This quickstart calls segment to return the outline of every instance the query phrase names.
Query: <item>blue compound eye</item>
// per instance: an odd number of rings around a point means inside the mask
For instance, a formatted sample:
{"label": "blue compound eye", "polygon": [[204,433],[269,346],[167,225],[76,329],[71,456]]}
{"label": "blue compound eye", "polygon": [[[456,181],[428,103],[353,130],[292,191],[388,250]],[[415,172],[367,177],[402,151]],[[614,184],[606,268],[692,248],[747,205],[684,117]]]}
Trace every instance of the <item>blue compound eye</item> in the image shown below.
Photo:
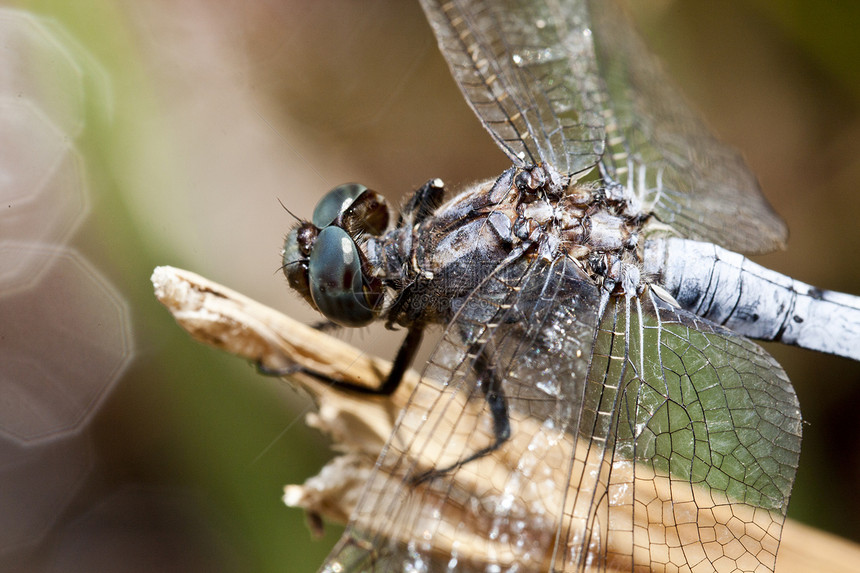
{"label": "blue compound eye", "polygon": [[334,188],[321,199],[315,208],[312,218],[312,224],[321,229],[334,225],[346,230],[353,237],[366,233],[373,235],[381,235],[386,229],[390,219],[390,210],[383,196],[376,192],[368,189],[363,185],[355,183],[348,183]]}
{"label": "blue compound eye", "polygon": [[355,201],[358,197],[368,190],[364,185],[353,183],[347,183],[334,188],[330,191],[319,201],[314,210],[311,221],[316,226],[321,229],[332,225]]}
{"label": "blue compound eye", "polygon": [[309,258],[308,272],[310,295],[317,309],[328,319],[343,326],[352,327],[365,326],[377,317],[377,308],[382,296],[365,285],[367,281],[362,273],[360,254],[354,241],[347,232],[337,226],[328,226],[319,232]]}

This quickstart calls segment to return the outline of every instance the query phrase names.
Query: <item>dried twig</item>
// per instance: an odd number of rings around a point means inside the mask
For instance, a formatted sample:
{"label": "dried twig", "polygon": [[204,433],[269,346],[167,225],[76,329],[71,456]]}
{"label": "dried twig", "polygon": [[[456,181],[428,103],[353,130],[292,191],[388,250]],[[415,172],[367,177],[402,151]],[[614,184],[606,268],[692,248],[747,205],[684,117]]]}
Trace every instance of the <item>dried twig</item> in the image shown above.
{"label": "dried twig", "polygon": [[[312,372],[350,384],[373,388],[380,386],[391,364],[365,354],[347,344],[297,322],[238,293],[189,272],[169,267],[158,267],[151,276],[157,297],[195,339],[273,370],[292,372],[287,379],[313,395],[319,411],[308,415],[308,424],[331,436],[340,451],[345,452],[304,484],[285,487],[285,503],[338,522],[345,522],[352,513],[364,485],[401,409],[405,406],[419,382],[415,372],[408,372],[397,392],[388,398],[363,395],[337,389],[307,373]],[[783,532],[777,571],[851,571],[860,560],[860,546],[787,520]],[[512,442],[500,452],[464,466],[456,475],[454,488],[474,493],[503,481],[541,432],[533,419],[516,419]],[[456,532],[441,530],[438,540],[457,539],[460,554],[468,547],[478,556],[490,551],[499,556],[505,548],[489,540],[481,527],[480,507],[446,506],[442,522],[456,525]],[[750,527],[731,519],[734,506],[690,486],[684,496],[693,514],[701,516],[704,508],[710,508],[710,518],[731,530],[734,538],[761,544],[764,551],[775,551],[776,540],[763,533],[750,538]],[[655,504],[672,503],[676,517],[684,512],[677,485],[657,476],[649,476],[639,483],[652,483]],[[552,478],[565,464],[559,460],[570,459],[574,445],[561,439],[535,467]],[[636,524],[670,543],[691,544],[683,535],[683,528],[660,520]],[[442,444],[433,444],[419,452],[409,452],[418,467],[431,467],[432,452]],[[553,523],[561,510],[576,514],[577,507],[552,507],[548,503],[546,523]],[[430,401],[437,397],[426,383],[411,400]],[[391,484],[379,479],[374,495],[384,495]],[[414,486],[421,489],[421,499],[433,500],[434,492],[427,486]],[[465,402],[457,412],[478,416]],[[533,507],[540,499],[519,500],[523,507]],[[590,463],[585,451],[578,451],[576,458]],[[618,553],[631,553],[630,549],[619,546]],[[585,484],[572,483],[571,488],[589,487]],[[701,544],[700,551],[707,554],[707,544]],[[767,530],[768,517],[759,524]],[[401,479],[393,474],[388,481]],[[591,469],[599,470],[598,460]],[[582,499],[590,496],[567,496]]]}

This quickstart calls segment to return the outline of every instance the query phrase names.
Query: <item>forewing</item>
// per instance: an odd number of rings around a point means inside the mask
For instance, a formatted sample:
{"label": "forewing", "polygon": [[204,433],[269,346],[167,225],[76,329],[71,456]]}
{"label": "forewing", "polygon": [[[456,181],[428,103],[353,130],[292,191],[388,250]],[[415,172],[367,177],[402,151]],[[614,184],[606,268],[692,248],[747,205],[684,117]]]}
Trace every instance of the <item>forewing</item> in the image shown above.
{"label": "forewing", "polygon": [[[345,534],[328,561],[329,570],[362,571],[487,571],[547,571],[551,563],[568,484],[573,450],[572,430],[577,427],[598,303],[596,288],[564,257],[552,262],[524,257],[511,266],[503,265],[464,301],[454,301],[459,310],[428,363],[423,380],[401,416]],[[494,418],[475,375],[483,358],[499,378],[507,400],[512,436],[498,451],[459,466],[455,465],[494,442]],[[451,471],[415,482],[426,471],[453,466]]]}
{"label": "forewing", "polygon": [[762,253],[783,247],[788,229],[763,196],[756,180],[737,151],[719,142],[673,86],[614,0],[448,0],[421,0],[451,71],[468,102],[496,141],[516,165],[547,161],[564,174],[581,173],[600,163],[604,177],[626,187],[639,201],[639,207],[673,228],[680,236],[713,242],[739,252]]}
{"label": "forewing", "polygon": [[571,481],[580,485],[565,509],[565,537],[569,553],[558,570],[581,570],[583,559],[609,570],[772,571],[799,455],[801,420],[795,393],[779,365],[759,346],[703,319],[673,307],[648,293],[637,299],[611,298],[605,308],[594,346],[579,433],[578,459]]}
{"label": "forewing", "polygon": [[606,114],[608,148],[601,161],[608,176],[630,189],[637,189],[645,210],[654,212],[661,221],[673,227],[683,237],[709,241],[739,252],[756,253],[772,251],[783,246],[787,238],[787,228],[765,199],[754,176],[736,151],[716,140],[702,121],[673,86],[615,1],[587,0],[598,62],[608,95]]}
{"label": "forewing", "polygon": [[421,0],[422,5],[453,75],[466,99],[498,144],[517,166],[548,161],[564,174],[576,173],[595,166],[604,149],[604,124],[602,116],[602,90],[597,72],[585,5],[581,2],[518,0]]}

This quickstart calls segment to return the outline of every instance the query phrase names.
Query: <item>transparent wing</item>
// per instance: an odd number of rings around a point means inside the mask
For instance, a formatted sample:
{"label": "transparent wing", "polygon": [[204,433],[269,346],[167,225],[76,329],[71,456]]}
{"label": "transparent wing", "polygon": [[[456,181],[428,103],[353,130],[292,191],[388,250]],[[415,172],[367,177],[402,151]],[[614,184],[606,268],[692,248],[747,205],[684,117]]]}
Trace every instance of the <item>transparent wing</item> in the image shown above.
{"label": "transparent wing", "polygon": [[603,176],[627,188],[647,214],[651,212],[684,237],[710,241],[739,252],[760,253],[782,248],[787,238],[787,228],[762,195],[757,182],[737,151],[717,141],[672,85],[614,0],[513,0],[497,1],[455,0],[447,1],[421,0],[448,64],[467,101],[497,142],[516,165],[546,161],[565,174],[578,173],[600,164]]}
{"label": "transparent wing", "polygon": [[[591,342],[594,336],[598,298],[594,285],[582,279],[569,261],[561,259],[553,263],[523,260],[499,270],[459,306],[459,311],[428,363],[422,381],[400,419],[345,535],[327,562],[328,571],[486,571],[492,564],[508,570],[518,564],[519,570],[547,569],[556,540],[559,509],[563,507],[573,447],[572,429],[577,427]],[[416,484],[414,479],[429,470],[450,467],[492,444],[495,438],[494,417],[483,392],[478,372],[491,369],[500,381],[506,397],[512,437],[496,452],[464,464],[440,476]],[[489,368],[478,367],[483,360]]]}
{"label": "transparent wing", "polygon": [[[800,419],[796,398],[780,366],[757,345],[646,294],[641,299],[607,298],[598,322],[598,291],[564,259],[549,263],[537,259],[524,271],[518,265],[497,274],[464,302],[425,371],[425,378],[403,413],[344,536],[327,563],[326,571],[459,571],[772,570],[799,453]],[[482,390],[481,357],[501,381],[509,409],[512,437],[496,452],[424,481],[415,481],[429,470],[450,467],[494,443],[494,416]]]}
{"label": "transparent wing", "polygon": [[762,195],[756,179],[735,150],[719,142],[676,90],[616,2],[603,0],[588,0],[598,63],[608,94],[608,106],[606,111],[608,148],[603,157],[603,167],[608,177],[632,189],[637,189],[646,210],[654,212],[661,221],[673,227],[684,237],[710,241],[739,252],[767,252],[783,247],[787,237],[787,228]]}
{"label": "transparent wing", "polygon": [[594,167],[604,150],[604,122],[602,116],[602,90],[597,72],[586,11],[583,2],[559,2],[467,0],[421,0],[422,5],[453,75],[468,102],[498,144],[517,166],[548,161],[564,174],[576,173]]}
{"label": "transparent wing", "polygon": [[[757,345],[646,294],[640,298],[606,297],[565,258],[550,262],[526,254],[499,268],[468,298],[450,302],[457,311],[389,441],[346,532],[324,567],[328,571],[452,570],[559,571],[638,569],[772,570],[799,450],[800,420],[796,399],[782,369]],[[453,73],[471,106],[515,164],[548,161],[569,175],[599,164],[605,177],[639,194],[644,206],[682,234],[749,251],[767,250],[784,240],[784,228],[762,197],[739,156],[716,142],[666,82],[619,13],[599,2],[423,2]],[[500,431],[509,422],[511,438],[490,454],[472,459],[476,453],[491,450]]]}
{"label": "transparent wing", "polygon": [[589,570],[582,563],[594,563],[596,570],[772,571],[799,456],[801,424],[798,402],[781,367],[759,346],[707,321],[671,306],[647,293],[639,299],[611,298],[601,318],[589,374],[571,484],[579,484],[565,509],[562,538],[568,551],[557,570]]}

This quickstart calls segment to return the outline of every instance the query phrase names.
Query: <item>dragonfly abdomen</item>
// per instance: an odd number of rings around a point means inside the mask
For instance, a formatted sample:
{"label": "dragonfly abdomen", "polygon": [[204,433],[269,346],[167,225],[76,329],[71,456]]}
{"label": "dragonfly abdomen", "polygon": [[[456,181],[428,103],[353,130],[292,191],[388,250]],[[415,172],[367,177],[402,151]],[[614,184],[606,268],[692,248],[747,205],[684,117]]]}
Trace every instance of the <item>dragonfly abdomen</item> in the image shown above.
{"label": "dragonfly abdomen", "polygon": [[651,240],[646,243],[644,257],[646,275],[664,288],[681,307],[748,337],[779,342],[860,360],[860,298],[814,287],[758,265],[741,255],[712,244],[676,238]]}

